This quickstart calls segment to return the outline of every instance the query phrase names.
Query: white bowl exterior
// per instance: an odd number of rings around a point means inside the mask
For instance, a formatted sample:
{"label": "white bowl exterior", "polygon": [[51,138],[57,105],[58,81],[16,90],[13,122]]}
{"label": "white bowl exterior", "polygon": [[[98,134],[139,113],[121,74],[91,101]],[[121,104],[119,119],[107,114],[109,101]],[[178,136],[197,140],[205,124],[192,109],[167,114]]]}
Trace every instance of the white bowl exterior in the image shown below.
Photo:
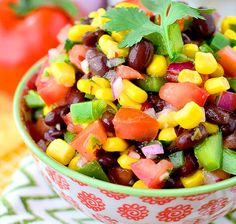
{"label": "white bowl exterior", "polygon": [[210,222],[217,218],[221,217],[236,208],[236,186],[226,189],[205,194],[182,197],[165,197],[161,198],[153,197],[141,197],[111,192],[103,189],[99,189],[92,187],[66,176],[51,168],[34,156],[34,159],[45,179],[55,192],[62,198],[69,202],[72,206],[81,211],[90,217],[108,224],[163,224],[167,223],[178,224],[202,224]]}

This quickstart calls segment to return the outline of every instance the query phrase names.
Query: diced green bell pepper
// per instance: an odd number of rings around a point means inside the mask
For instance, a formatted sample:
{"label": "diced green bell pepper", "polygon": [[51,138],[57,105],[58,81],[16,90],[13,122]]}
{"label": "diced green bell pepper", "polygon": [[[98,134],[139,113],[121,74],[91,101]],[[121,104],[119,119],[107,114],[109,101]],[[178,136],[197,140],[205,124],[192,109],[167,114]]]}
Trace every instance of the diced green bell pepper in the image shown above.
{"label": "diced green bell pepper", "polygon": [[235,93],[236,91],[236,78],[230,78],[228,79],[231,89],[233,89]]}
{"label": "diced green bell pepper", "polygon": [[30,108],[37,108],[44,107],[45,105],[44,101],[42,99],[39,94],[35,91],[33,90],[29,90],[27,95],[24,97],[26,105]]}
{"label": "diced green bell pepper", "polygon": [[183,166],[185,162],[184,159],[184,155],[183,151],[179,151],[174,153],[173,153],[169,155],[169,158],[172,163],[174,167],[174,169],[177,169]]}
{"label": "diced green bell pepper", "polygon": [[147,76],[146,74],[145,79],[143,79],[137,80],[136,84],[141,88],[146,91],[149,92],[159,92],[160,88],[165,84],[165,79],[161,77],[157,77]]}
{"label": "diced green bell pepper", "polygon": [[213,49],[207,44],[206,43],[202,44],[199,48],[200,51],[206,53],[210,53],[214,54],[214,53]]}
{"label": "diced green bell pepper", "polygon": [[218,51],[223,48],[227,46],[230,46],[230,40],[227,38],[221,33],[217,32],[214,36],[211,42],[210,46],[213,50],[217,52]]}
{"label": "diced green bell pepper", "polygon": [[107,176],[103,170],[101,166],[97,160],[94,160],[86,164],[81,168],[78,168],[77,170],[78,172],[90,177],[91,177],[101,180],[109,182],[109,180]]}
{"label": "diced green bell pepper", "polygon": [[209,137],[205,139],[202,143],[195,147],[194,152],[196,157],[197,157],[199,164],[203,166],[206,171],[213,171],[218,169],[221,167],[222,161],[223,148],[222,143],[222,134],[223,133],[219,132],[218,133]]}
{"label": "diced green bell pepper", "polygon": [[77,135],[71,132],[67,131],[64,135],[64,139],[67,143],[71,143],[76,136]]}
{"label": "diced green bell pepper", "polygon": [[71,114],[72,120],[74,124],[87,123],[94,121],[100,118],[105,111],[107,106],[107,103],[103,100],[96,100],[94,101],[89,101],[80,103],[72,104],[70,107]]}
{"label": "diced green bell pepper", "polygon": [[175,23],[169,26],[169,38],[171,42],[172,46],[172,52],[174,53],[178,53],[182,51],[184,44],[181,32],[180,27],[178,23]]}
{"label": "diced green bell pepper", "polygon": [[232,150],[228,149],[224,149],[223,152],[223,156],[222,169],[226,172],[231,174],[236,175],[236,152]]}

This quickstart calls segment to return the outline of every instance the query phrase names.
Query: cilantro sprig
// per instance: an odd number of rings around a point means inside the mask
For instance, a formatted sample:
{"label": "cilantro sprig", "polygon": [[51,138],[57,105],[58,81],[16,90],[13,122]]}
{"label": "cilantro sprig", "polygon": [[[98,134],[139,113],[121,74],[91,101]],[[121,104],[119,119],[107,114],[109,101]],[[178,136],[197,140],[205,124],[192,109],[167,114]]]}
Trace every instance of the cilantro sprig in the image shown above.
{"label": "cilantro sprig", "polygon": [[112,8],[106,13],[105,17],[111,19],[104,26],[105,29],[111,31],[124,31],[128,30],[129,32],[124,39],[119,45],[120,48],[126,47],[130,47],[137,43],[141,41],[142,38],[152,34],[160,34],[165,45],[168,54],[171,60],[175,56],[175,52],[173,52],[171,39],[169,37],[169,27],[173,24],[178,20],[189,16],[194,18],[205,19],[199,14],[204,13],[210,13],[214,10],[204,9],[199,9],[193,8],[183,3],[179,2],[174,2],[171,0],[141,0],[144,6],[155,14],[160,20],[160,24],[156,24],[150,21],[150,19],[145,13],[145,12],[137,8]]}

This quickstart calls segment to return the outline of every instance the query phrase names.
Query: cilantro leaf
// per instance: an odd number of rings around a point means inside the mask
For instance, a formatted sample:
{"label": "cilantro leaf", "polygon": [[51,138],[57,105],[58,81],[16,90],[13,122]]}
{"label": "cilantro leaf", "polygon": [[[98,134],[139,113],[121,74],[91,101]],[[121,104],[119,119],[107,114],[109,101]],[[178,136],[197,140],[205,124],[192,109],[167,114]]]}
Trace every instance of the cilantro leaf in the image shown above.
{"label": "cilantro leaf", "polygon": [[159,26],[151,22],[148,16],[146,16],[145,12],[137,8],[125,8],[121,7],[123,8],[114,8],[110,10],[106,13],[105,17],[111,19],[111,20],[106,23],[103,28],[110,31],[123,31],[128,30],[130,31],[119,45],[119,47],[128,47],[132,46],[137,43],[140,42],[143,37],[155,32],[160,32],[159,30]]}

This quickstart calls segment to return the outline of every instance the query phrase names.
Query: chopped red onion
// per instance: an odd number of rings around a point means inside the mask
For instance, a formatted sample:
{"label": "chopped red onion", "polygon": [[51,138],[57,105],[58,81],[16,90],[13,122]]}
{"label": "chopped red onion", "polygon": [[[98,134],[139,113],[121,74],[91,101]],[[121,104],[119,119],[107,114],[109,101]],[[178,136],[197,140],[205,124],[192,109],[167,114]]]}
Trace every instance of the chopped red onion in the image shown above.
{"label": "chopped red onion", "polygon": [[48,52],[48,55],[49,61],[52,61],[58,57],[59,53],[58,49],[54,48],[52,50],[51,48]]}
{"label": "chopped red onion", "polygon": [[141,149],[144,155],[148,158],[156,158],[156,156],[160,154],[164,154],[164,150],[162,144],[159,142],[157,142],[157,143],[145,146]]}
{"label": "chopped red onion", "polygon": [[122,79],[121,77],[117,77],[112,83],[111,85],[112,87],[112,92],[114,99],[118,99],[123,90],[123,84]]}
{"label": "chopped red onion", "polygon": [[187,69],[194,70],[194,65],[193,63],[189,61],[190,62],[175,63],[171,63],[168,67],[167,71],[174,74],[179,74],[182,70]]}
{"label": "chopped red onion", "polygon": [[212,173],[207,171],[203,171],[204,181],[205,184],[213,184],[221,181],[222,179],[218,177]]}
{"label": "chopped red onion", "polygon": [[132,158],[140,159],[141,158],[139,154],[136,152],[132,150],[131,149],[128,153],[128,156]]}
{"label": "chopped red onion", "polygon": [[154,109],[155,108],[149,108],[145,110],[144,109],[144,113],[145,113],[150,116],[156,119],[156,113]]}
{"label": "chopped red onion", "polygon": [[113,58],[107,61],[107,66],[110,68],[112,68],[122,64],[126,61],[125,60],[124,58]]}
{"label": "chopped red onion", "polygon": [[236,108],[236,93],[234,93],[226,91],[226,92],[221,93],[220,97],[219,97],[217,105],[221,108],[225,110],[230,112],[234,112]]}
{"label": "chopped red onion", "polygon": [[117,75],[115,71],[113,70],[109,70],[103,77],[108,79],[111,83],[116,79]]}

